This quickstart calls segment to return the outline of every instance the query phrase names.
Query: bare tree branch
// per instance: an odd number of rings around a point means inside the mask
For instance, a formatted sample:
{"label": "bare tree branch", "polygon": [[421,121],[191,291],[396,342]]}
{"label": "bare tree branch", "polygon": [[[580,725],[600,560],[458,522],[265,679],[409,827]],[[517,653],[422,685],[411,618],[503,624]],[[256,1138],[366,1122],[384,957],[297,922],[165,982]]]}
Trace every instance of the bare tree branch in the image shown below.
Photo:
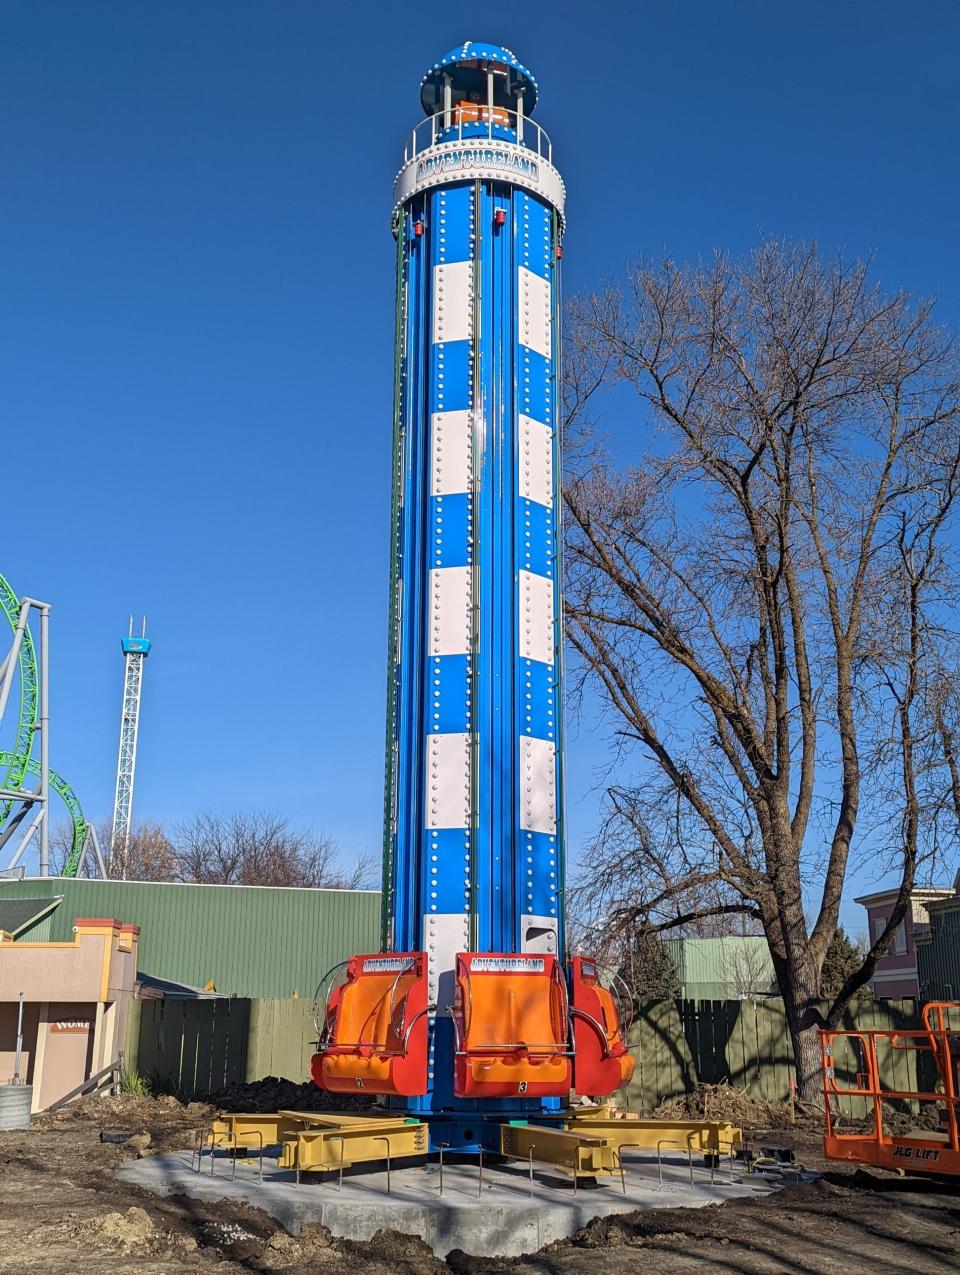
{"label": "bare tree branch", "polygon": [[[900,884],[889,926],[834,998],[826,1019],[833,1022],[866,979],[902,918],[917,873],[956,840],[960,817],[960,769],[953,744],[955,707],[937,688],[956,683],[956,635],[952,632],[954,507],[960,449],[960,368],[953,338],[935,326],[932,304],[878,289],[867,262],[824,261],[815,247],[769,241],[741,262],[721,257],[696,267],[638,262],[620,287],[575,300],[570,309],[566,429],[573,441],[565,485],[566,625],[580,688],[593,686],[607,706],[617,742],[616,776],[593,870],[573,891],[575,902],[622,934],[689,926],[705,915],[747,915],[762,922],[785,1003],[804,1098],[817,1099],[820,970],[834,936],[851,854],[871,854]],[[600,389],[616,384],[635,390],[641,409],[633,465],[623,470],[606,459],[594,416]]]}

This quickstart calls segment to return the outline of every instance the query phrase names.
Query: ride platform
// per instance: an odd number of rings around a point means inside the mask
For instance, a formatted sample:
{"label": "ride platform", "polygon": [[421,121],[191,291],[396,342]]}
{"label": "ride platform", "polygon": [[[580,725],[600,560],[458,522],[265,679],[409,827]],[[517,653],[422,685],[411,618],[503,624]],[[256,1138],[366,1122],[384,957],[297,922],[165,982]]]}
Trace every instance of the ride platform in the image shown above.
{"label": "ride platform", "polygon": [[226,1115],[201,1134],[194,1150],[124,1164],[118,1175],[158,1194],[243,1201],[269,1213],[295,1235],[305,1224],[323,1224],[337,1237],[363,1241],[383,1227],[422,1237],[441,1258],[455,1248],[474,1254],[515,1256],[568,1236],[597,1217],[655,1207],[697,1207],[775,1190],[776,1184],[750,1173],[732,1153],[740,1142],[739,1130],[713,1122],[663,1122],[613,1118],[603,1110],[567,1113],[562,1127],[518,1123],[499,1125],[500,1151],[452,1158],[449,1147],[426,1155],[427,1125],[415,1119],[288,1111]]}

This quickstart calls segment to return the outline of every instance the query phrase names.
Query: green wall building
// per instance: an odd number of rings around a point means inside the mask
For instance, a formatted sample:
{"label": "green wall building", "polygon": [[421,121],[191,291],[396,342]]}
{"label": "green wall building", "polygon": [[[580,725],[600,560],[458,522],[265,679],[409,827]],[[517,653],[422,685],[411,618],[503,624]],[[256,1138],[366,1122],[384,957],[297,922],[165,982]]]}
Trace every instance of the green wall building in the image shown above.
{"label": "green wall building", "polygon": [[242,997],[312,997],[325,971],[351,954],[379,950],[380,891],[85,880],[50,877],[0,881],[0,928],[6,928],[4,914],[16,923],[16,941],[71,941],[76,917],[114,917],[140,927],[139,966],[141,975],[201,990],[211,984],[217,993]]}
{"label": "green wall building", "polygon": [[707,938],[673,938],[663,940],[663,947],[670,958],[676,972],[679,998],[693,1000],[732,1000],[779,995],[767,939],[762,936],[722,936]]}

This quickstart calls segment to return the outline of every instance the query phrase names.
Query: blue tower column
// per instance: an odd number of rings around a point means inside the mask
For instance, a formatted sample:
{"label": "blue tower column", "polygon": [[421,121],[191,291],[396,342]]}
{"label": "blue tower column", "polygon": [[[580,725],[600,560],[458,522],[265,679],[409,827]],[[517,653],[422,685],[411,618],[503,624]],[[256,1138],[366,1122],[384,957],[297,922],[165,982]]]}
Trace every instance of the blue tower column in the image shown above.
{"label": "blue tower column", "polygon": [[559,266],[565,192],[546,133],[530,118],[539,94],[533,75],[505,48],[468,42],[442,57],[420,81],[425,119],[413,130],[393,189],[397,253],[391,574],[382,952],[357,956],[330,973],[320,1045],[310,1067],[317,1085],[338,1093],[365,1091],[430,1121],[433,1145],[496,1147],[504,1118],[554,1116],[573,1086],[591,1095],[610,1094],[628,1081],[634,1067],[620,1033],[618,1008],[595,963],[575,956],[565,970],[558,409],[559,389]]}
{"label": "blue tower column", "polygon": [[[458,1100],[452,1095],[454,970],[457,952],[563,954],[563,871],[558,454],[559,263],[564,191],[546,134],[529,118],[537,97],[536,81],[507,49],[469,42],[440,59],[420,84],[426,118],[416,129],[396,181],[394,225],[397,242],[397,332],[383,947],[391,951],[427,951],[431,1006],[429,1093],[403,1105],[426,1113],[483,1111],[485,1100]],[[496,1108],[535,1111],[557,1103],[549,1099],[497,1101]]]}

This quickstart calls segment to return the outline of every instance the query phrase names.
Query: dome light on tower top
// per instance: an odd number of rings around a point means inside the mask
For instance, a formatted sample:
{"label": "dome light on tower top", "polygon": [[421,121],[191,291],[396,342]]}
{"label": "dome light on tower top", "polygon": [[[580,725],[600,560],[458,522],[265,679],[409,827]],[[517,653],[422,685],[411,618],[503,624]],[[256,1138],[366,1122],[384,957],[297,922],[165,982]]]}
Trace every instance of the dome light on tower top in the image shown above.
{"label": "dome light on tower top", "polygon": [[538,87],[534,76],[511,51],[494,43],[467,41],[448,52],[421,78],[421,103],[428,118],[444,108],[444,84],[449,82],[459,100],[480,103],[487,101],[487,72],[493,72],[494,105],[508,110],[517,110],[517,95],[522,95],[522,110],[527,115],[531,114],[537,101]]}

